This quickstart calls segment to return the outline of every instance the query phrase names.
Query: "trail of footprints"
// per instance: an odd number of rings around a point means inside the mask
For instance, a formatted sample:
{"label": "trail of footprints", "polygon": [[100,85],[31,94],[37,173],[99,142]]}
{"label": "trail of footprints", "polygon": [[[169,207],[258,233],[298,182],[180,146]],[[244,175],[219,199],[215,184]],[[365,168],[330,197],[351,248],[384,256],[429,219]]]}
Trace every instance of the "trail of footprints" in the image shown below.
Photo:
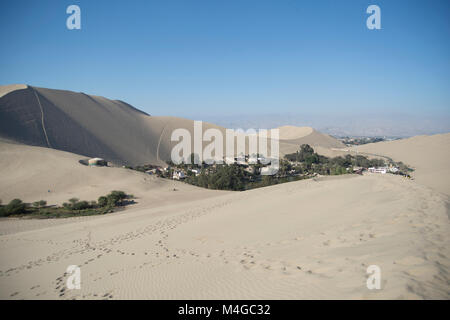
{"label": "trail of footprints", "polygon": [[[168,232],[185,223],[209,213],[224,206],[228,205],[231,201],[226,201],[207,207],[201,207],[193,208],[181,214],[171,218],[165,218],[143,228],[123,234],[118,235],[112,238],[94,243],[91,240],[91,233],[88,232],[87,238],[74,240],[69,243],[57,242],[50,240],[35,240],[54,245],[64,245],[68,248],[57,251],[48,256],[28,262],[25,264],[5,270],[0,270],[0,277],[8,277],[14,274],[18,274],[23,271],[47,265],[75,256],[90,254],[94,252],[98,252],[98,254],[79,263],[79,266],[87,265],[96,261],[106,255],[113,254],[117,254],[121,256],[141,256],[148,257],[148,261],[134,267],[140,269],[147,266],[156,266],[164,263],[168,263],[168,258],[173,259],[179,259],[182,255],[189,254],[195,257],[201,256],[195,252],[175,249],[171,251],[168,247],[166,241],[168,237]],[[100,295],[94,293],[81,295],[68,295],[68,290],[66,289],[67,273],[65,273],[54,280],[54,292],[61,298],[101,298],[110,299],[114,297],[110,291]],[[159,233],[159,238],[154,245],[155,249],[151,249],[151,245],[149,245],[149,249],[143,252],[127,251],[115,248],[113,246],[149,236]],[[108,275],[113,276],[126,271],[125,268],[117,270],[108,270]],[[19,297],[20,292],[11,292],[10,297],[15,298]],[[35,293],[36,298],[37,297],[47,294],[45,291]],[[103,278],[99,276],[92,279],[99,282]],[[41,286],[36,284],[29,289],[34,290]],[[16,239],[14,240],[33,241],[28,239]]]}
{"label": "trail of footprints", "polygon": [[[17,273],[31,268],[43,266],[73,256],[89,254],[96,252],[99,253],[82,261],[80,265],[87,265],[107,255],[114,254],[131,257],[145,257],[144,262],[131,268],[138,269],[158,266],[185,257],[191,257],[195,259],[219,259],[225,264],[231,264],[242,270],[248,270],[288,276],[302,274],[307,275],[326,276],[313,270],[315,266],[320,267],[324,262],[319,259],[312,263],[303,265],[299,263],[277,259],[264,259],[262,252],[267,247],[292,245],[299,241],[304,240],[303,237],[278,241],[257,244],[253,247],[238,247],[227,251],[223,250],[212,253],[200,253],[193,250],[183,250],[175,248],[169,249],[167,242],[170,231],[181,225],[228,205],[231,201],[225,201],[209,207],[201,207],[193,208],[174,217],[162,219],[144,227],[124,234],[120,234],[109,239],[92,244],[89,231],[87,238],[75,240],[70,244],[64,243],[69,248],[55,252],[51,255],[5,271],[0,270],[0,277],[8,276],[13,273]],[[371,221],[366,221],[366,227],[363,231],[357,227],[338,230],[336,237],[332,238],[323,233],[314,236],[319,240],[314,243],[323,248],[355,245],[376,239],[376,232],[370,228]],[[76,295],[68,294],[65,285],[68,275],[65,273],[54,280],[54,291],[61,299],[86,298],[111,299],[115,296],[111,292]],[[114,246],[155,235],[157,239],[150,242],[146,251],[132,251],[116,248]],[[428,208],[427,199],[420,199],[423,204],[422,208],[423,214],[419,223],[423,223],[425,228],[440,228],[425,214]],[[114,276],[130,270],[122,268],[115,270],[108,270],[107,276]],[[92,282],[105,280],[100,276],[93,275]],[[20,292],[13,292],[10,297],[17,298]],[[399,215],[393,219],[408,219],[408,217]],[[45,292],[36,292],[36,298],[47,293]],[[39,289],[39,284],[29,289],[34,290]],[[413,225],[419,221],[411,220],[409,224]],[[51,244],[60,244],[49,240],[44,240]],[[425,239],[431,242],[431,239]]]}
{"label": "trail of footprints", "polygon": [[[229,202],[223,202],[207,208],[195,208],[175,217],[160,220],[155,223],[125,234],[120,234],[112,238],[92,244],[90,231],[85,239],[78,239],[73,241],[70,248],[58,251],[51,255],[5,271],[0,271],[0,277],[9,275],[13,272],[18,273],[24,270],[41,266],[79,255],[84,255],[98,252],[98,254],[83,261],[78,265],[82,266],[90,264],[106,255],[115,254],[122,256],[143,256],[149,259],[132,268],[141,269],[145,267],[154,267],[186,256],[190,256],[196,259],[221,259],[224,264],[233,264],[245,270],[261,270],[267,272],[275,272],[285,275],[289,275],[300,272],[310,275],[314,273],[311,269],[300,265],[294,265],[290,262],[262,259],[260,249],[266,246],[285,245],[303,239],[298,238],[271,243],[260,244],[258,250],[245,247],[240,247],[228,252],[222,250],[216,253],[201,254],[193,250],[169,249],[166,242],[169,236],[169,232],[181,225],[229,204]],[[54,291],[61,299],[80,298],[100,298],[109,299],[114,297],[110,291],[100,295],[96,293],[80,295],[69,294],[66,288],[67,274],[65,273],[54,280]],[[159,238],[144,252],[134,252],[115,248],[113,246],[157,234]],[[126,271],[125,267],[117,270],[108,270],[108,276],[114,276]],[[102,276],[92,277],[94,282],[103,280]],[[324,247],[330,245],[329,239],[323,242]],[[35,293],[37,298],[46,292]],[[11,296],[15,297],[20,293],[14,292]]]}

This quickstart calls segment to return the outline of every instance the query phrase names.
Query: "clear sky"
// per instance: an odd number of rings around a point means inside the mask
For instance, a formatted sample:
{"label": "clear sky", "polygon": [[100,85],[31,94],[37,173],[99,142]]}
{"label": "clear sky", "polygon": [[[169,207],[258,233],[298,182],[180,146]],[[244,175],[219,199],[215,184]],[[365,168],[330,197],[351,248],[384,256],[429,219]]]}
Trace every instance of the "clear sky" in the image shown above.
{"label": "clear sky", "polygon": [[[127,1],[77,0],[33,1],[14,0],[0,2],[0,84],[24,83],[36,86],[77,91],[123,100],[153,115],[173,115],[191,117],[201,115],[277,114],[310,112],[321,115],[368,113],[380,111],[418,115],[450,115],[450,1],[425,0],[419,1],[341,0],[324,1],[276,0],[191,0]],[[67,30],[66,25],[66,7],[75,3],[81,7],[81,30]],[[371,3],[381,7],[381,30],[369,30],[366,26],[366,9]]]}

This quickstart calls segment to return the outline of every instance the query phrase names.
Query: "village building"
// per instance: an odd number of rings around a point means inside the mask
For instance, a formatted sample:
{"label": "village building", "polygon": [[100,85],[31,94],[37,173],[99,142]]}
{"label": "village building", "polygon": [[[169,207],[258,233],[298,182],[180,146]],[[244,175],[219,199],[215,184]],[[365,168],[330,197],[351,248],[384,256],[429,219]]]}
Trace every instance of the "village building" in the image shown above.
{"label": "village building", "polygon": [[392,173],[398,173],[399,171],[400,170],[396,167],[393,166],[389,168],[389,171]]}
{"label": "village building", "polygon": [[372,173],[376,173],[385,174],[388,172],[388,168],[384,167],[370,167],[372,168],[368,168],[368,172]]}
{"label": "village building", "polygon": [[88,160],[88,165],[91,166],[107,166],[107,162],[104,159],[100,158],[93,158]]}
{"label": "village building", "polygon": [[255,167],[253,166],[249,166],[243,169],[245,170],[245,171],[251,174],[254,174],[255,172]]}
{"label": "village building", "polygon": [[200,173],[200,169],[190,169],[191,172],[195,174],[195,176],[198,176]]}
{"label": "village building", "polygon": [[184,171],[179,170],[175,170],[173,173],[173,177],[172,178],[176,180],[181,180],[186,178],[186,173],[185,175]]}

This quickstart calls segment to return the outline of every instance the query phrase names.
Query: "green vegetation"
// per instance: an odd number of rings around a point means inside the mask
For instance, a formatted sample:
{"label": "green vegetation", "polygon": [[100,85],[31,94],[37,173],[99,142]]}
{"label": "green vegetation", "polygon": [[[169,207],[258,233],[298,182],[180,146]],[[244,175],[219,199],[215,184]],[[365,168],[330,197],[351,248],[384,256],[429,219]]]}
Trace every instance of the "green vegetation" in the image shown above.
{"label": "green vegetation", "polygon": [[32,206],[33,204],[33,208],[34,207],[38,209],[39,209],[46,206],[47,204],[48,203],[44,200],[40,200],[40,201],[33,202]]}
{"label": "green vegetation", "polygon": [[[240,191],[310,178],[320,175],[337,175],[357,173],[362,174],[363,170],[372,167],[383,167],[387,164],[400,168],[396,174],[409,175],[402,173],[411,170],[401,163],[396,163],[390,158],[381,159],[374,155],[374,159],[370,159],[365,156],[349,154],[332,158],[317,154],[309,144],[303,144],[297,152],[285,155],[284,159],[279,159],[279,171],[274,175],[260,175],[261,170],[266,166],[259,162],[255,163],[213,164],[208,164],[204,162],[196,165],[194,160],[197,155],[191,154],[191,164],[185,163],[178,164],[168,161],[168,167],[164,169],[150,164],[136,167],[131,169],[156,175],[163,178],[178,179],[190,184],[209,189]],[[105,198],[99,198],[98,203],[104,205],[109,201]],[[248,162],[248,155],[244,159]]]}
{"label": "green vegetation", "polygon": [[243,168],[235,164],[229,165],[224,164],[202,170],[198,176],[192,175],[188,175],[185,181],[188,183],[198,186],[210,189],[230,190],[239,191],[246,190],[245,186],[246,182],[251,181],[252,175],[244,170]]}
{"label": "green vegetation", "polygon": [[411,168],[407,166],[407,165],[400,161],[401,162],[396,162],[395,164],[398,168],[399,169],[399,173],[398,174],[408,175],[408,173],[410,173],[414,171],[415,170]]}
{"label": "green vegetation", "polygon": [[[277,174],[271,176],[259,174],[262,164],[249,164],[244,166],[236,164],[229,165],[225,164],[208,166],[204,164],[200,166],[189,164],[181,164],[176,166],[171,163],[171,168],[168,175],[170,178],[172,170],[181,170],[185,172],[187,176],[184,181],[190,184],[210,189],[230,190],[239,191],[268,186],[276,184],[306,179],[319,175],[340,175],[353,173],[357,169],[373,167],[381,167],[386,165],[384,159],[370,159],[361,155],[347,155],[330,158],[322,155],[317,154],[311,146],[307,144],[303,144],[297,152],[285,156],[284,159],[280,159],[280,165]],[[190,170],[194,168],[199,170],[200,174],[193,174]]]}
{"label": "green vegetation", "polygon": [[387,140],[383,137],[341,137],[343,138],[338,138],[339,140],[348,146],[357,145],[361,145],[371,143],[375,143],[385,141]]}
{"label": "green vegetation", "polygon": [[28,206],[19,199],[13,199],[5,206],[0,207],[0,216],[5,216],[16,215],[21,214],[26,212]]}
{"label": "green vegetation", "polygon": [[348,154],[344,157],[340,156],[331,158],[320,155],[314,152],[313,148],[306,144],[300,146],[300,150],[295,153],[285,155],[285,159],[291,162],[293,170],[300,173],[304,172],[317,173],[323,175],[336,175],[348,173],[353,173],[353,167],[360,167],[364,168],[385,166],[385,161],[381,159],[368,159],[367,157],[360,155],[353,156]]}
{"label": "green vegetation", "polygon": [[13,200],[5,206],[1,206],[1,200],[0,203],[0,216],[5,217],[13,216],[22,217],[47,218],[53,218],[68,217],[104,214],[112,212],[128,204],[134,203],[133,199],[134,195],[129,195],[122,191],[111,191],[108,195],[99,197],[97,202],[95,201],[81,201],[77,198],[71,198],[60,207],[52,206],[47,206],[47,202],[44,200],[37,201],[30,205],[19,199],[15,199]]}
{"label": "green vegetation", "polygon": [[[287,161],[282,161],[278,174],[272,176],[259,174],[260,165],[250,165],[246,167],[238,164],[221,164],[215,165],[201,169],[200,174],[197,175],[188,173],[185,182],[197,186],[212,189],[238,191],[242,191],[287,182],[305,179],[312,177],[312,175],[289,175],[288,171]],[[252,170],[248,170],[248,168],[253,168]]]}
{"label": "green vegetation", "polygon": [[314,177],[312,176],[305,175],[289,176],[280,177],[276,176],[264,175],[259,179],[253,182],[249,182],[246,186],[246,189],[252,189],[274,185],[283,183],[290,182],[307,179]]}
{"label": "green vegetation", "polygon": [[111,207],[122,206],[124,200],[130,197],[131,198],[132,197],[131,195],[127,195],[125,192],[121,191],[113,191],[108,195],[106,197],[106,201],[107,199],[106,206],[107,207]]}

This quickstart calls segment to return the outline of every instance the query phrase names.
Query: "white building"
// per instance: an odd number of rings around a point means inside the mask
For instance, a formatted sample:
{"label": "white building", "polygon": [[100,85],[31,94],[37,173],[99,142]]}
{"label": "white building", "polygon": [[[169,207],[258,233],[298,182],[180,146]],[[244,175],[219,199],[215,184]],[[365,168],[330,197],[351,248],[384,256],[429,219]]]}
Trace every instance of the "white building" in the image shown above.
{"label": "white building", "polygon": [[373,173],[377,173],[386,174],[388,170],[388,168],[384,167],[370,167],[372,168],[368,168],[368,172]]}
{"label": "white building", "polygon": [[255,173],[255,167],[249,166],[244,169],[245,171],[250,173],[253,174]]}
{"label": "white building", "polygon": [[174,171],[173,175],[173,179],[179,180],[182,179],[186,178],[186,176],[184,172],[182,171]]}
{"label": "white building", "polygon": [[91,166],[107,166],[107,162],[104,159],[100,158],[93,158],[88,160],[88,165]]}
{"label": "white building", "polygon": [[278,171],[279,170],[273,167],[262,167],[260,171],[260,174],[263,175],[275,175]]}
{"label": "white building", "polygon": [[196,175],[194,176],[198,176],[200,174],[200,170],[198,169],[191,169],[190,171]]}

